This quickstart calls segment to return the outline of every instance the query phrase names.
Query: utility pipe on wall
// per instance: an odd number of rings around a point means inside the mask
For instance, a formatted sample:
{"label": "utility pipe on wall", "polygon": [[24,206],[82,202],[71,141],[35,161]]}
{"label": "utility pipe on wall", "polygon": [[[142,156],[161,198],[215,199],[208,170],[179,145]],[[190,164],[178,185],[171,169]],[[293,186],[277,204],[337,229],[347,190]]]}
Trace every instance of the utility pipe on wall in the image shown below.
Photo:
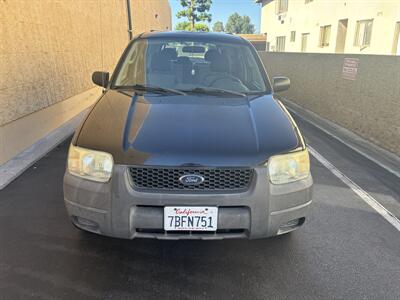
{"label": "utility pipe on wall", "polygon": [[129,41],[132,40],[132,26],[131,9],[131,5],[130,0],[126,0],[127,11],[128,23],[128,31]]}

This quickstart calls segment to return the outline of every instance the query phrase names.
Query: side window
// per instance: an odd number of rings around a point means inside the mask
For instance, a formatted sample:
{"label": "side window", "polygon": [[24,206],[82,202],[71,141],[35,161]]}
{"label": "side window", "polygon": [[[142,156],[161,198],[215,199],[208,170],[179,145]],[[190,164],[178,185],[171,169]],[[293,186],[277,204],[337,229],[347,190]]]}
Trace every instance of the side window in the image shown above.
{"label": "side window", "polygon": [[243,60],[246,66],[249,66],[246,68],[248,72],[246,80],[244,83],[250,89],[256,89],[261,90],[265,89],[265,84],[263,81],[263,77],[261,73],[257,63],[252,52],[251,52],[249,48],[246,47],[244,53],[244,58]]}
{"label": "side window", "polygon": [[238,68],[238,64],[234,62],[237,62],[237,55],[235,55],[235,52],[229,47],[223,47],[222,51],[221,52],[223,55],[227,57],[229,65],[229,71],[231,75],[236,76],[237,76],[238,72],[239,72]]}
{"label": "side window", "polygon": [[246,56],[243,54],[246,54],[242,51],[241,50],[238,54],[237,52],[237,57],[235,61],[238,63],[234,64],[237,66],[237,73],[234,73],[234,76],[238,77],[242,82],[244,84],[248,87],[249,77],[250,76],[248,68],[246,66],[248,61]]}
{"label": "side window", "polygon": [[128,54],[126,59],[126,63],[125,63],[120,71],[115,84],[118,86],[139,84],[143,84],[145,81],[145,76],[146,72],[145,68],[146,64],[146,56],[147,42],[143,41],[140,41],[133,44]]}

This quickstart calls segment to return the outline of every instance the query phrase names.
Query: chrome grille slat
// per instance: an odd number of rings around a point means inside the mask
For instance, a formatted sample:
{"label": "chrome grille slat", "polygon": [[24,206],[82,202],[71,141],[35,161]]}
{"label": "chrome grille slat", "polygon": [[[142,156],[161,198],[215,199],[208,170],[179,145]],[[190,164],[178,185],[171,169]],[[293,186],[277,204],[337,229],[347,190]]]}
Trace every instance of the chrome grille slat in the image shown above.
{"label": "chrome grille slat", "polygon": [[[129,171],[132,181],[133,188],[140,191],[157,192],[171,191],[176,192],[194,191],[201,192],[241,192],[248,189],[253,176],[254,170],[250,168],[169,168],[147,167],[130,167]],[[179,180],[180,176],[194,174],[204,177],[204,182],[198,185],[184,185]]]}

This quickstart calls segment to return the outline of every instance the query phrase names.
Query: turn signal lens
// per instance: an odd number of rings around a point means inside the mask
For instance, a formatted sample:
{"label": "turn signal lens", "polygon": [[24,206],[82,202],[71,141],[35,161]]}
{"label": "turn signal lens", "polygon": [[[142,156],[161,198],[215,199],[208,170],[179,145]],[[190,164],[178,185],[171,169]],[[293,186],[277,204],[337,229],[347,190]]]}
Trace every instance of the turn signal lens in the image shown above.
{"label": "turn signal lens", "polygon": [[111,154],[107,153],[78,147],[71,145],[69,149],[68,158],[68,171],[73,175],[84,178],[90,180],[100,182],[107,182],[111,178],[113,167],[113,159]]}
{"label": "turn signal lens", "polygon": [[282,155],[272,156],[267,163],[268,165],[269,176],[271,183],[276,184],[283,184],[292,182],[307,178],[310,173],[310,166],[309,155],[307,149],[305,150]]}

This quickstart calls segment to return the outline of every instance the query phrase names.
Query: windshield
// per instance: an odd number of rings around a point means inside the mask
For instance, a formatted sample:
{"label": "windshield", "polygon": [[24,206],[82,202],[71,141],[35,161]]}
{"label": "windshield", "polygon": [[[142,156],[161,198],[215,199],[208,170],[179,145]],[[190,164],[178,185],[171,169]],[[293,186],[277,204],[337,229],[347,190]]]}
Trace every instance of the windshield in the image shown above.
{"label": "windshield", "polygon": [[207,89],[222,89],[226,92],[253,93],[270,92],[263,75],[263,70],[255,56],[255,51],[252,51],[251,46],[244,44],[216,42],[207,42],[187,40],[140,39],[133,43],[121,64],[115,78],[113,87],[130,87],[138,85],[146,85],[184,91]]}

